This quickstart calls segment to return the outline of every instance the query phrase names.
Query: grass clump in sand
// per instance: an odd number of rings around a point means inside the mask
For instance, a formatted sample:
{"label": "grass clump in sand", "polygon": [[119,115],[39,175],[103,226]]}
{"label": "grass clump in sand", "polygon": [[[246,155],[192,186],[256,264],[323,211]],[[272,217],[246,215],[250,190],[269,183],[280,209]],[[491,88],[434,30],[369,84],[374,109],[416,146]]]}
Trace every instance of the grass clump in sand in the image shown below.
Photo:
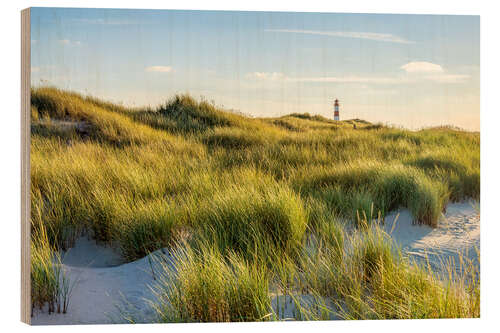
{"label": "grass clump in sand", "polygon": [[218,194],[203,206],[199,206],[192,214],[192,222],[202,236],[209,239],[222,251],[228,250],[237,252],[247,257],[255,255],[255,249],[266,251],[269,246],[280,250],[289,253],[299,246],[306,230],[307,222],[304,208],[300,197],[288,188],[281,186],[270,186],[263,189],[247,188],[230,188],[225,192]]}
{"label": "grass clump in sand", "polygon": [[448,200],[449,189],[438,180],[433,179],[418,169],[396,164],[390,165],[379,162],[361,162],[354,165],[350,164],[332,167],[322,167],[302,175],[296,182],[302,185],[301,190],[305,195],[309,194],[316,198],[324,200],[331,208],[347,218],[357,221],[357,214],[369,216],[373,212],[371,205],[375,205],[375,212],[381,212],[382,216],[392,210],[404,207],[409,209],[418,223],[436,226],[439,218]]}
{"label": "grass clump in sand", "polygon": [[[163,264],[162,273],[156,284],[155,308],[160,322],[225,321],[252,321],[290,319],[301,320],[350,319],[407,319],[430,318],[474,318],[480,316],[480,284],[478,278],[478,266],[463,259],[458,271],[452,262],[443,262],[438,274],[428,266],[409,261],[393,243],[389,236],[377,225],[358,230],[353,234],[346,233],[336,221],[332,220],[320,224],[322,233],[330,229],[331,234],[313,233],[301,251],[291,256],[277,252],[268,256],[274,260],[274,266],[270,267],[263,259],[247,260],[233,252],[222,253],[207,241],[194,248],[185,244],[174,252],[173,258]],[[293,309],[286,314],[286,307]]]}
{"label": "grass clump in sand", "polygon": [[203,244],[198,251],[188,247],[174,253],[173,267],[168,264],[163,265],[164,270],[156,286],[157,302],[155,308],[160,322],[198,322],[253,321],[264,320],[270,309],[269,286],[268,275],[264,267],[256,263],[251,263],[236,254],[230,254],[225,257],[215,248]]}
{"label": "grass clump in sand", "polygon": [[[438,274],[427,265],[409,261],[393,243],[389,236],[377,225],[357,232],[348,239],[349,246],[345,248],[343,260],[333,260],[328,256],[319,255],[315,252],[310,252],[302,257],[303,277],[301,284],[309,286],[311,293],[330,299],[333,305],[326,309],[338,319],[402,319],[435,318],[474,318],[480,315],[480,284],[478,278],[478,267],[474,263],[463,258],[458,270],[454,263],[443,261]],[[312,313],[313,305],[307,313]]]}
{"label": "grass clump in sand", "polygon": [[61,258],[58,252],[53,249],[48,240],[46,233],[42,227],[34,234],[31,246],[31,298],[32,310],[37,307],[40,311],[46,306],[49,314],[54,312],[61,313],[66,313],[69,303],[70,294],[72,287],[61,266]]}

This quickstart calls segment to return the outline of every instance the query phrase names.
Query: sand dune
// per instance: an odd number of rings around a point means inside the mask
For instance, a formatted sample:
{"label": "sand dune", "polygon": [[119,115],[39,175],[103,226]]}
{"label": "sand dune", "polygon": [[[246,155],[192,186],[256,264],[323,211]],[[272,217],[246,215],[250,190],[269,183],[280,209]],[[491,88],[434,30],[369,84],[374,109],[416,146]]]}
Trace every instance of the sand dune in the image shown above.
{"label": "sand dune", "polygon": [[[442,217],[437,228],[432,228],[426,225],[414,225],[410,214],[407,210],[403,210],[389,214],[385,220],[386,222],[385,229],[402,249],[404,253],[418,260],[428,258],[431,265],[437,270],[440,266],[441,261],[452,259],[458,267],[461,255],[462,256],[479,264],[480,236],[480,219],[479,204],[472,202],[463,202],[461,203],[454,203],[447,206],[446,212]],[[393,227],[393,222],[398,213],[400,215]]]}
{"label": "sand dune", "polygon": [[[150,287],[154,283],[155,257],[162,253],[168,256],[165,250],[156,252],[134,262],[123,264],[119,255],[111,249],[97,245],[85,236],[77,240],[75,247],[63,254],[63,268],[74,285],[67,314],[49,314],[45,311],[35,310],[32,323],[36,325],[51,324],[88,324],[124,322],[122,314],[131,313],[136,320],[149,321],[155,316],[149,301],[154,297]],[[479,251],[480,231],[480,213],[476,209],[477,203],[455,203],[449,205],[437,228],[421,225],[413,225],[412,217],[406,209],[389,214],[386,218],[385,229],[410,257],[420,260],[427,255],[431,264],[437,268],[442,258],[452,258],[458,263],[459,253],[464,254],[466,258],[475,261],[479,260],[476,247]],[[293,305],[284,298],[280,318],[293,317]],[[271,303],[276,307],[276,295]],[[394,225],[393,222],[398,213],[400,215]]]}

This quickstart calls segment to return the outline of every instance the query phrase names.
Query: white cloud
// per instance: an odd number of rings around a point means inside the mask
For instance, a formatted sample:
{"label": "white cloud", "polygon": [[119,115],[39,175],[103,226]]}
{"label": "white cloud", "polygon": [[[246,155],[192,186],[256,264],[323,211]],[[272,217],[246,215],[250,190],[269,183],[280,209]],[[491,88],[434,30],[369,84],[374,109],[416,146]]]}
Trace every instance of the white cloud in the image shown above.
{"label": "white cloud", "polygon": [[463,83],[471,76],[463,74],[451,74],[446,72],[441,65],[428,62],[417,62],[410,62],[400,67],[408,73],[418,76],[413,76],[413,79],[420,79],[429,81],[433,81],[439,83]]}
{"label": "white cloud", "polygon": [[312,82],[323,83],[357,83],[355,84],[364,83],[368,83],[391,84],[401,83],[406,79],[395,77],[381,77],[359,76],[328,77],[289,77],[282,73],[278,72],[253,72],[247,74],[246,77],[250,79],[266,80],[271,81],[282,80],[288,82],[307,82],[314,83]]}
{"label": "white cloud", "polygon": [[80,46],[81,44],[81,42],[79,41],[74,41],[67,39],[62,39],[57,41],[60,42],[58,43],[65,45],[69,45],[67,46],[71,45]]}
{"label": "white cloud", "polygon": [[253,73],[248,73],[246,76],[247,78],[263,80],[279,80],[286,79],[286,77],[283,73],[277,72],[251,72]]}
{"label": "white cloud", "polygon": [[437,73],[444,72],[443,68],[440,65],[428,62],[424,62],[417,61],[415,62],[410,62],[400,67],[400,69],[402,69],[409,73],[430,73],[428,72]]}
{"label": "white cloud", "polygon": [[387,85],[408,84],[419,83],[427,81],[431,81],[439,83],[464,83],[471,75],[446,73],[440,65],[434,64],[427,62],[411,62],[400,67],[410,75],[378,76],[367,76],[363,75],[359,76],[354,75],[340,76],[295,77],[291,77],[279,72],[252,72],[245,75],[247,79],[267,81],[279,81],[293,83],[333,83],[356,84],[376,84]]}
{"label": "white cloud", "polygon": [[462,83],[466,81],[470,76],[469,75],[455,74],[442,74],[438,75],[434,75],[426,76],[425,79],[441,83]]}
{"label": "white cloud", "polygon": [[290,78],[287,80],[294,82],[312,82],[335,83],[370,83],[389,84],[393,84],[400,83],[404,80],[402,78],[392,77],[387,77],[353,76],[345,76],[343,77],[314,77],[294,78]]}
{"label": "white cloud", "polygon": [[350,38],[365,39],[369,40],[387,42],[407,44],[414,44],[414,41],[410,41],[396,35],[384,33],[363,32],[341,31],[323,31],[309,30],[287,29],[265,29],[265,31],[271,32],[292,33],[296,33],[328,36],[337,37]]}
{"label": "white cloud", "polygon": [[146,67],[145,70],[147,72],[154,72],[169,73],[173,71],[173,68],[170,66],[148,66],[150,67]]}

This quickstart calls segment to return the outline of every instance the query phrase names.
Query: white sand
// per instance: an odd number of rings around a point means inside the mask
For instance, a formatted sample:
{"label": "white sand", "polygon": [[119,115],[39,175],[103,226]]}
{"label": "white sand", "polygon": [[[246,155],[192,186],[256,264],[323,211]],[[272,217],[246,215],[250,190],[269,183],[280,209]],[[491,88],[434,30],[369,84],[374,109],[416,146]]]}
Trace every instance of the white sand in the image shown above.
{"label": "white sand", "polygon": [[63,267],[74,286],[69,299],[69,306],[66,314],[48,314],[46,310],[42,311],[35,309],[32,324],[36,325],[116,323],[125,321],[121,318],[120,312],[124,311],[128,312],[133,311],[136,317],[146,320],[152,316],[153,312],[147,299],[152,299],[152,292],[149,287],[154,281],[151,267],[157,267],[151,258],[154,254],[130,263],[118,265],[122,262],[119,256],[110,249],[96,245],[94,241],[83,237],[78,239],[74,247],[63,255]]}
{"label": "white sand", "polygon": [[[144,321],[152,320],[154,314],[149,302],[154,297],[150,287],[154,282],[151,265],[157,270],[152,254],[134,262],[123,264],[119,256],[109,248],[96,245],[95,242],[83,237],[76,242],[75,247],[63,255],[63,268],[74,285],[67,314],[51,314],[35,309],[32,323],[36,325],[51,324],[88,324],[124,322],[120,315],[119,307],[122,312],[132,312],[135,318]],[[400,214],[391,235],[406,253],[417,259],[428,255],[429,259],[437,268],[442,256],[456,258],[462,253],[472,260],[478,260],[475,248],[479,249],[480,234],[479,230],[480,215],[471,203],[457,203],[448,205],[446,213],[441,220],[437,228],[412,224],[412,217],[406,209],[387,215],[385,229],[390,233],[396,213]],[[294,318],[294,306],[289,298],[281,296],[280,318]],[[274,294],[272,301],[275,312],[277,300]],[[307,301],[307,295],[302,295],[300,301]]]}
{"label": "white sand", "polygon": [[[434,269],[440,269],[442,261],[452,259],[458,268],[460,255],[472,261],[479,265],[480,235],[480,219],[479,204],[472,202],[464,202],[460,203],[453,203],[448,205],[445,213],[440,220],[436,229],[425,225],[415,225],[412,223],[413,219],[408,210],[401,210],[390,214],[385,218],[386,224],[384,228],[401,247],[404,253],[408,254],[412,258],[419,260],[424,260],[428,258],[431,265]],[[399,212],[399,216],[392,232],[393,222]]]}

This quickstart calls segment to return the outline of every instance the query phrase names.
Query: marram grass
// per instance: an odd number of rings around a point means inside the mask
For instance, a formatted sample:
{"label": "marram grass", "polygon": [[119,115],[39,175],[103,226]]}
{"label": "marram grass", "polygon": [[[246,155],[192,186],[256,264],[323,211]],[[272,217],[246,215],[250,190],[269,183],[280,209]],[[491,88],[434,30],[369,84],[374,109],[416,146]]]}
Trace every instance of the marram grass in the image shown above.
{"label": "marram grass", "polygon": [[269,312],[271,308],[269,296],[269,277],[264,266],[254,262],[252,263],[233,253],[223,256],[217,248],[211,247],[207,244],[202,244],[198,250],[187,248],[177,250],[173,255],[173,266],[163,262],[163,272],[154,288],[157,296],[157,302],[154,307],[158,315],[158,320],[162,322],[196,322],[249,321],[263,320]]}
{"label": "marram grass", "polygon": [[70,295],[73,285],[66,276],[62,268],[60,255],[50,244],[44,228],[41,228],[33,233],[31,245],[31,300],[32,310],[37,307],[40,312],[46,306],[49,314],[54,312],[61,313],[66,313],[68,308]]}
{"label": "marram grass", "polygon": [[[81,232],[87,232],[98,241],[119,247],[125,260],[136,260],[158,249],[183,244],[174,274],[168,274],[159,290],[157,308],[160,321],[226,321],[269,320],[282,318],[271,295],[285,293],[293,298],[295,319],[345,318],[350,319],[465,317],[479,317],[479,282],[468,273],[444,278],[417,264],[408,262],[381,232],[373,230],[372,215],[382,220],[389,211],[407,207],[416,222],[436,226],[448,202],[480,197],[480,134],[445,127],[408,131],[356,119],[337,122],[309,114],[294,114],[277,118],[251,118],[225,110],[208,101],[198,101],[187,95],[174,96],[158,108],[130,108],[50,87],[32,88],[31,193],[31,218],[33,235],[33,305],[56,304],[53,254],[71,247]],[[467,272],[479,270],[471,262]]]}

